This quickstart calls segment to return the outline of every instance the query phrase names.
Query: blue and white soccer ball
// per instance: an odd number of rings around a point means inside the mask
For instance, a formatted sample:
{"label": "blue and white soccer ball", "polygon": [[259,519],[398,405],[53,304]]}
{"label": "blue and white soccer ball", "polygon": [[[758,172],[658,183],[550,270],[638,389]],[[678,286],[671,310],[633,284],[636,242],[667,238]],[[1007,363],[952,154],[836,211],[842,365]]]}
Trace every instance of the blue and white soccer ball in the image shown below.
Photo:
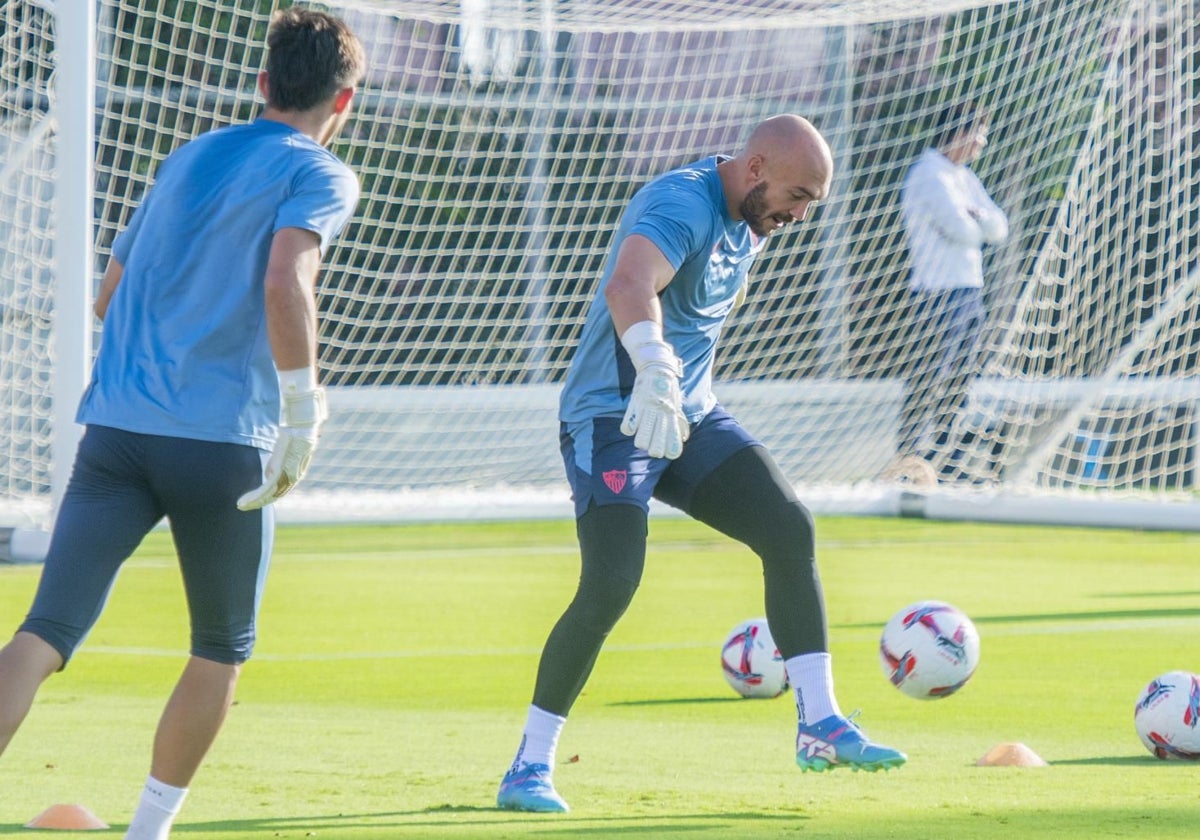
{"label": "blue and white soccer ball", "polygon": [[884,627],[879,644],[881,666],[886,678],[903,693],[913,698],[925,700],[947,697],[964,686],[978,667],[980,653],[979,635],[973,623],[965,613],[945,602],[929,600],[911,604],[895,614]]}
{"label": "blue and white soccer ball", "polygon": [[789,683],[783,659],[777,648],[765,619],[759,618],[744,621],[735,626],[730,632],[722,646],[721,653],[722,670],[727,681],[736,692],[745,698],[774,698],[788,689]]}
{"label": "blue and white soccer ball", "polygon": [[1200,761],[1200,674],[1179,670],[1162,674],[1151,681],[1141,692],[1135,705],[1134,714],[1135,729],[1142,742],[1155,757],[1164,760],[1179,760]]}

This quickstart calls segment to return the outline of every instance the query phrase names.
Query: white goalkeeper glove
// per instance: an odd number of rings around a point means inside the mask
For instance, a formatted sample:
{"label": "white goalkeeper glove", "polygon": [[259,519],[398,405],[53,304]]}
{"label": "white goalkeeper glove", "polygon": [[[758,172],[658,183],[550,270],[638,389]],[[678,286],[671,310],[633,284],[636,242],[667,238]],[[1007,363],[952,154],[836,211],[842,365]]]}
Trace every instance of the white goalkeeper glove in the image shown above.
{"label": "white goalkeeper glove", "polygon": [[690,433],[689,424],[683,412],[679,380],[682,375],[682,364],[669,344],[663,340],[661,325],[653,321],[641,321],[629,327],[621,337],[622,344],[628,352],[637,372],[631,397],[620,428],[622,433],[633,436],[635,445],[653,457],[677,458],[682,452],[683,445]]}
{"label": "white goalkeeper glove", "polygon": [[281,396],[281,425],[275,446],[264,470],[264,484],[238,498],[237,507],[244,511],[255,510],[274,502],[284,495],[298,483],[306,472],[318,442],[320,425],[328,416],[324,389],[317,386],[315,370],[311,368],[279,372]]}

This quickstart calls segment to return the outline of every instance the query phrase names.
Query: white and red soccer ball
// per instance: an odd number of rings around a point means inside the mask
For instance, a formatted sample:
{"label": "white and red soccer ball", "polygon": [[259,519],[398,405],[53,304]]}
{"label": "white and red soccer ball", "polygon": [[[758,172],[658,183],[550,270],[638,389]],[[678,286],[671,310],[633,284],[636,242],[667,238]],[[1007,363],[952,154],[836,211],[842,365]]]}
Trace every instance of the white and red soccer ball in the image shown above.
{"label": "white and red soccer ball", "polygon": [[881,667],[891,683],[907,696],[926,700],[946,697],[958,691],[971,677],[979,663],[980,645],[979,635],[972,621],[960,610],[945,602],[930,600],[911,604],[895,614],[883,628],[879,646]]}
{"label": "white and red soccer ball", "polygon": [[1141,741],[1154,756],[1163,760],[1181,760],[1200,761],[1200,674],[1179,670],[1160,674],[1142,690],[1135,704],[1134,715],[1135,728]]}
{"label": "white and red soccer ball", "polygon": [[742,621],[731,630],[722,646],[721,653],[722,670],[727,681],[736,692],[745,698],[774,698],[788,689],[789,683],[783,659],[776,646],[765,619],[760,618]]}

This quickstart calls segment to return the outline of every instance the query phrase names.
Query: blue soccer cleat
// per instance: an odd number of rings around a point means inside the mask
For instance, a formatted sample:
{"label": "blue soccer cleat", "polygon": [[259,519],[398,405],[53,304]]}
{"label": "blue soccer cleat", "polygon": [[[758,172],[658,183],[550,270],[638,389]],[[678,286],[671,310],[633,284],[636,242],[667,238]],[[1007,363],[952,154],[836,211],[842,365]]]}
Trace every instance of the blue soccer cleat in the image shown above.
{"label": "blue soccer cleat", "polygon": [[551,778],[551,770],[546,764],[521,764],[520,766],[511,768],[502,779],[497,797],[497,806],[503,809],[536,812],[567,812],[570,808],[555,790]]}
{"label": "blue soccer cleat", "polygon": [[796,744],[796,762],[803,771],[821,772],[845,765],[856,771],[863,770],[871,772],[899,767],[908,760],[903,753],[888,747],[872,743],[852,720],[838,715],[832,715],[814,724],[800,724]]}

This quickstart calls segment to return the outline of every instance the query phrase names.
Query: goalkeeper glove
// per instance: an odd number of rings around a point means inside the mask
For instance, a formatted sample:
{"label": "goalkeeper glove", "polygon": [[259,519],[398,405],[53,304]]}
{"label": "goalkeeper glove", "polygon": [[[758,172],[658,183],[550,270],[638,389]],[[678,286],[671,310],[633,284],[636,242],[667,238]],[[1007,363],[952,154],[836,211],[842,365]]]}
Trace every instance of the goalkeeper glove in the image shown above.
{"label": "goalkeeper glove", "polygon": [[281,427],[273,450],[264,470],[264,483],[259,487],[241,496],[236,506],[243,511],[255,510],[274,502],[293,488],[301,479],[307,470],[318,441],[320,424],[328,417],[324,389],[317,386],[314,368],[280,372],[281,406]]}
{"label": "goalkeeper glove", "polygon": [[689,424],[683,412],[679,380],[682,375],[682,363],[663,339],[661,325],[653,321],[642,321],[629,327],[620,339],[634,363],[637,373],[629,403],[620,428],[622,433],[633,436],[635,445],[653,457],[677,458],[682,452],[683,444],[689,436]]}

